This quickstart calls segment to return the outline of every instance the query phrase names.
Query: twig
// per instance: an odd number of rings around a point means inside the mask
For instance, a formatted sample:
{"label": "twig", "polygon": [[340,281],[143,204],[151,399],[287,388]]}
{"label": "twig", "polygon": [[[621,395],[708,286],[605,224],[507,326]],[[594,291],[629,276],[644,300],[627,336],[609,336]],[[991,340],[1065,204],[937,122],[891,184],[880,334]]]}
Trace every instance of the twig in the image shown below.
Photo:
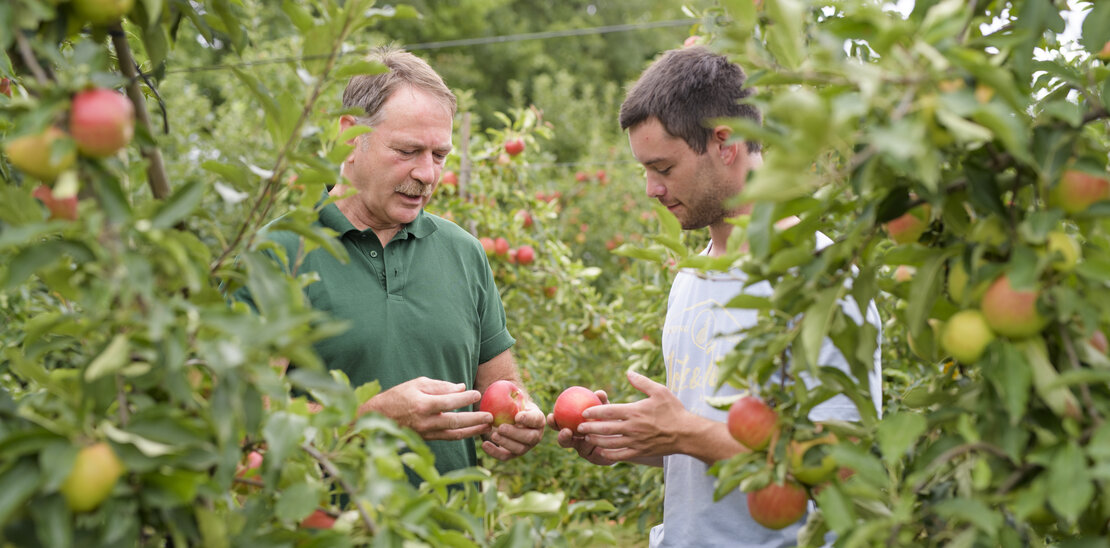
{"label": "twig", "polygon": [[[126,88],[128,96],[135,108],[136,116],[141,126],[146,130],[149,135],[154,135],[148,111],[139,84],[138,75],[135,68],[135,61],[125,34],[120,23],[116,23],[109,30],[116,53],[120,70],[128,80]],[[170,189],[160,149],[156,146],[144,145],[140,147],[142,155],[148,160],[149,164],[147,169],[148,183],[155,199],[162,200],[170,196]]]}
{"label": "twig", "polygon": [[326,472],[336,480],[349,497],[351,502],[355,505],[371,537],[376,534],[376,527],[364,505],[356,496],[355,490],[344,478],[341,473],[329,459],[314,447],[306,443],[300,447],[315,459],[324,468]]}
{"label": "twig", "polygon": [[[1103,421],[1102,417],[1095,406],[1089,387],[1086,383],[1079,384],[1080,393],[1088,414],[1096,425],[1100,425]],[[1067,362],[1073,370],[1077,370],[1081,369],[1071,338],[1069,337],[1066,329],[1063,324],[1059,324],[1058,328],[1068,360]]]}
{"label": "twig", "polygon": [[117,398],[118,410],[120,421],[120,425],[125,427],[129,422],[129,413],[127,405],[125,386],[121,375],[116,374],[115,378],[117,387]]}
{"label": "twig", "polygon": [[[981,450],[1010,461],[1010,457],[1001,449],[991,444],[983,442],[975,442],[957,446],[943,453],[928,465],[928,469],[935,469],[945,464],[949,461],[963,454]],[[921,491],[928,482],[928,476],[919,481],[914,487],[913,491],[916,493]]]}
{"label": "twig", "polygon": [[49,78],[35,56],[30,44],[21,30],[14,33],[22,60],[40,85],[45,85],[49,83]]}
{"label": "twig", "polygon": [[265,487],[265,483],[260,480],[248,478],[235,477],[232,482],[261,488]]}
{"label": "twig", "polygon": [[998,495],[1005,495],[1016,486],[1031,472],[1040,467],[1039,465],[1028,463],[1026,463],[1012,473],[1000,486],[996,493]]}

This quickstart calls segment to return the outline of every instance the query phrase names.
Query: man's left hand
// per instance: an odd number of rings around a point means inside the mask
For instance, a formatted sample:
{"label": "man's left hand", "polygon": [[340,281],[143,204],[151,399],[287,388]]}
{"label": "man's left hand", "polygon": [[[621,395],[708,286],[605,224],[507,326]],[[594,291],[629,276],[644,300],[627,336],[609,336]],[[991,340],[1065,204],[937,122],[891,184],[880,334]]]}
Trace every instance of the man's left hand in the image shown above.
{"label": "man's left hand", "polygon": [[545,418],[542,412],[535,403],[529,401],[526,405],[524,410],[519,412],[515,417],[515,424],[503,424],[493,429],[482,444],[483,450],[491,456],[499,460],[504,461],[523,455],[540,442],[543,436],[545,425]]}

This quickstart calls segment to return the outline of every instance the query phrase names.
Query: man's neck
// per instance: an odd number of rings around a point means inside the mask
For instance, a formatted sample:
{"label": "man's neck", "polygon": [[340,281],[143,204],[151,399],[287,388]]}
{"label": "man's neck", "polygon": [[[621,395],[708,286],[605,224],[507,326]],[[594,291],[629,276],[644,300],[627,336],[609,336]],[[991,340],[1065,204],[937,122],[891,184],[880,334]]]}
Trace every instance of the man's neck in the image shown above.
{"label": "man's neck", "polygon": [[[365,216],[366,210],[356,195],[338,199],[335,204],[339,210],[357,230],[363,231],[368,228],[372,229],[384,248],[403,227],[399,224],[386,227],[379,227],[372,225]],[[328,193],[332,196],[344,196],[351,188],[343,185],[337,185]]]}

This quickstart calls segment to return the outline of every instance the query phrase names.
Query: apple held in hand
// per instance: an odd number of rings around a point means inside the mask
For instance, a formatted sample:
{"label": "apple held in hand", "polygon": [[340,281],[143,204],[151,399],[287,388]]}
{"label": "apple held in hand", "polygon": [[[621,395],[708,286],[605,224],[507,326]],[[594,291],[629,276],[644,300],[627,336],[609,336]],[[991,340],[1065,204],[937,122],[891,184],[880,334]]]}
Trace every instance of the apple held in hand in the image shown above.
{"label": "apple held in hand", "polygon": [[804,489],[794,481],[787,480],[782,484],[772,484],[747,495],[748,508],[753,520],[766,528],[778,530],[796,522],[802,518],[805,513],[808,498]]}
{"label": "apple held in hand", "polygon": [[600,398],[592,391],[587,388],[579,386],[572,386],[563,391],[557,398],[553,407],[554,420],[559,429],[567,428],[576,434],[578,433],[578,426],[586,420],[582,416],[583,411],[588,408],[602,404]]}
{"label": "apple held in hand", "polygon": [[753,396],[744,396],[732,404],[729,411],[727,421],[728,429],[733,438],[749,449],[755,451],[765,449],[777,428],[777,413],[761,400]]}
{"label": "apple held in hand", "polygon": [[490,384],[482,396],[479,406],[480,411],[492,414],[494,427],[504,424],[515,424],[515,415],[524,410],[526,399],[524,392],[512,382],[507,380],[499,380]]}
{"label": "apple held in hand", "polygon": [[61,486],[60,490],[69,508],[75,512],[85,512],[95,509],[109,496],[117,481],[124,471],[123,465],[109,445],[105,442],[99,442],[83,448],[78,452],[72,470]]}
{"label": "apple held in hand", "polygon": [[82,154],[93,157],[107,157],[116,153],[131,141],[134,131],[134,109],[130,100],[122,94],[110,89],[94,88],[79,93],[74,96],[70,116],[69,130]]}

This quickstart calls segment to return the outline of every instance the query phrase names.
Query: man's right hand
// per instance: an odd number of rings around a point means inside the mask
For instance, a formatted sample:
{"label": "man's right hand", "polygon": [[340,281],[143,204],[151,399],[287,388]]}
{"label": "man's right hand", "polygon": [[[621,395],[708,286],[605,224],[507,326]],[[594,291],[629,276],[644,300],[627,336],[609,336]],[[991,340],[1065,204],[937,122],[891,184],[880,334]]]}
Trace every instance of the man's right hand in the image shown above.
{"label": "man's right hand", "polygon": [[426,440],[454,440],[468,438],[486,433],[491,427],[493,416],[485,412],[451,412],[457,409],[470,406],[479,402],[482,395],[476,390],[466,390],[465,384],[420,377],[387,389],[360,405],[359,413],[375,411],[395,420],[399,425],[413,429]]}
{"label": "man's right hand", "polygon": [[[613,465],[617,462],[601,456],[596,445],[587,442],[585,437],[574,434],[573,431],[568,428],[559,429],[555,422],[554,413],[547,414],[547,423],[548,427],[558,432],[557,441],[560,447],[567,448],[573,448],[581,457],[594,464],[605,466]],[[594,392],[604,404],[608,404],[607,394],[601,390]]]}

